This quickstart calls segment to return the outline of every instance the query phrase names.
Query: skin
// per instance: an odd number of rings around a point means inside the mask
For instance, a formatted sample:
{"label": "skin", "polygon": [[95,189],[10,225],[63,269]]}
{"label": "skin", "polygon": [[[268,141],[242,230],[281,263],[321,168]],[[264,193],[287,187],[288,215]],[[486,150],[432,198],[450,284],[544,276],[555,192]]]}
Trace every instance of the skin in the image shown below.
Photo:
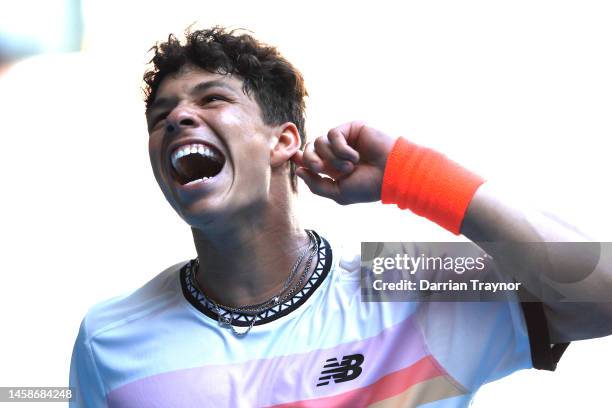
{"label": "skin", "polygon": [[[299,224],[293,209],[294,202],[289,177],[289,160],[299,148],[299,134],[294,124],[268,125],[263,122],[260,108],[253,98],[242,91],[242,79],[213,74],[194,67],[186,67],[176,75],[166,78],[162,83],[147,117],[149,129],[149,153],[154,175],[168,202],[191,227],[202,273],[198,275],[200,285],[207,294],[221,304],[236,306],[261,302],[277,294],[282,287],[296,259],[308,243],[307,235]],[[226,157],[225,167],[212,183],[193,188],[182,186],[171,177],[169,156],[172,150],[186,141],[211,143]]]}
{"label": "skin", "polygon": [[[236,306],[261,302],[277,294],[285,281],[293,264],[308,240],[296,217],[294,207],[295,196],[289,180],[289,161],[296,162],[298,175],[313,193],[343,205],[380,200],[386,161],[396,139],[360,122],[352,122],[336,127],[299,150],[299,135],[294,123],[271,125],[263,122],[260,108],[253,98],[243,92],[240,78],[209,73],[198,68],[188,66],[176,74],[168,77],[162,82],[152,108],[147,116],[150,136],[149,149],[152,167],[157,181],[170,204],[190,226],[203,273],[198,276],[200,285],[209,296],[222,304]],[[478,189],[467,210],[460,232],[504,262],[493,246],[487,246],[486,241],[537,242],[552,241],[561,242],[585,241],[586,237],[563,222],[517,205],[496,191],[488,181]],[[557,342],[602,336],[612,334],[612,309],[609,303],[545,304],[551,340]],[[171,177],[169,156],[173,148],[185,141],[211,143],[226,157],[226,164],[213,183],[192,187],[181,186]],[[602,265],[580,285],[557,285],[556,289],[568,295],[587,298],[595,289],[609,293],[612,288],[611,267]],[[520,256],[512,259],[512,270],[517,269],[516,258],[520,259],[518,269],[533,270],[540,260]],[[568,254],[551,254],[552,265],[564,265]],[[576,263],[580,264],[580,254],[571,254]],[[568,271],[560,270],[559,274],[567,276]]]}
{"label": "skin", "polygon": [[[493,243],[507,242],[524,243],[569,242],[590,242],[589,237],[554,216],[544,214],[515,202],[491,182],[486,182],[477,190],[468,207],[462,224],[461,233],[492,255],[500,268],[525,284],[532,293],[537,293],[545,287],[527,271],[538,270],[549,278],[545,283],[557,292],[570,299],[610,299],[612,291],[612,266],[603,261],[597,262],[593,254],[578,246],[560,248],[553,245],[548,246],[546,259],[532,251],[515,253],[510,256]],[[292,158],[300,167],[297,173],[314,193],[345,205],[354,203],[380,200],[383,175],[387,157],[392,148],[395,139],[360,122],[351,122],[331,130],[328,134],[305,146],[304,153],[299,152]],[[612,302],[552,302],[542,299],[551,341],[557,343],[604,336],[612,334]],[[583,276],[584,272],[589,275],[584,279],[570,279],[576,275]],[[330,178],[322,177],[319,173],[327,174]],[[568,279],[574,282],[567,285]]]}

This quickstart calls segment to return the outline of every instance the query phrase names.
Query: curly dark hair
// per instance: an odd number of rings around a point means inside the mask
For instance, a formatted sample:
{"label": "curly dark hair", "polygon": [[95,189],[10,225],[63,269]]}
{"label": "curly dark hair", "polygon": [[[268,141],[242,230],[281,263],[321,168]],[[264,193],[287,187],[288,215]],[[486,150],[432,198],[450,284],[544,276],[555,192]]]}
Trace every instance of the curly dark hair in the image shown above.
{"label": "curly dark hair", "polygon": [[[288,121],[294,123],[299,131],[302,149],[305,142],[305,98],[307,93],[301,73],[279,53],[276,48],[258,41],[250,35],[238,30],[227,31],[224,27],[217,26],[212,28],[192,31],[188,29],[185,34],[186,40],[183,44],[172,33],[165,42],[157,44],[150,49],[154,54],[150,62],[153,66],[144,73],[146,110],[148,111],[164,78],[170,74],[178,72],[184,65],[194,65],[210,72],[225,75],[236,75],[244,81],[243,92],[248,95],[252,94],[262,111],[263,121],[268,125],[278,125]],[[297,179],[295,173],[295,165],[291,161],[290,166],[291,185],[295,192],[297,188]]]}

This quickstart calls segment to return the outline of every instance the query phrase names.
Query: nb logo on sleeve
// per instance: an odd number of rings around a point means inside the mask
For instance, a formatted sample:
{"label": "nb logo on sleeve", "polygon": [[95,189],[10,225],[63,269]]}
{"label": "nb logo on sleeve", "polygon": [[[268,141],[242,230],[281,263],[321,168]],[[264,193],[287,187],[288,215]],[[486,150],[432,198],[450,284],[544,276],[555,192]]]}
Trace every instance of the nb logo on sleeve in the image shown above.
{"label": "nb logo on sleeve", "polygon": [[324,369],[319,377],[317,387],[329,384],[330,380],[332,380],[336,383],[344,382],[352,380],[356,378],[361,374],[362,368],[360,367],[364,360],[364,356],[361,354],[354,354],[352,355],[344,356],[340,362],[335,358],[328,359],[323,367]]}

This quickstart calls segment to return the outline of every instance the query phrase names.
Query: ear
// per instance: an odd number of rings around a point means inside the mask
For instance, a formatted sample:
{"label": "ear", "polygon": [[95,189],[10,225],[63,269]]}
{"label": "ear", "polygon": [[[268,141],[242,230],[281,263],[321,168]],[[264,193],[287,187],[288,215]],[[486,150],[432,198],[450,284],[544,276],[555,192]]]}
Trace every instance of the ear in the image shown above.
{"label": "ear", "polygon": [[300,144],[300,136],[297,127],[291,122],[286,122],[278,127],[278,131],[275,137],[273,137],[271,142],[272,144],[270,152],[270,163],[272,167],[277,167],[282,165],[289,161],[290,158],[299,150]]}

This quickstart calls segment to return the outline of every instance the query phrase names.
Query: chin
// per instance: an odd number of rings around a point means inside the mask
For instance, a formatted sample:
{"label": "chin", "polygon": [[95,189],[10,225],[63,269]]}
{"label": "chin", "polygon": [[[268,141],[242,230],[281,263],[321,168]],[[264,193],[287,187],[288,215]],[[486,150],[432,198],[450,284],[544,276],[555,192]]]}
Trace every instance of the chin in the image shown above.
{"label": "chin", "polygon": [[204,230],[212,228],[218,225],[223,225],[228,223],[232,219],[231,214],[229,214],[227,208],[212,207],[210,206],[202,205],[198,203],[185,208],[181,208],[177,211],[180,217],[191,227]]}
{"label": "chin", "polygon": [[253,220],[260,221],[269,203],[267,197],[251,195],[248,197],[244,194],[233,197],[226,197],[222,200],[199,200],[188,205],[180,206],[180,208],[175,208],[183,220],[192,227],[203,230],[212,229],[226,229],[240,226],[248,223]]}

